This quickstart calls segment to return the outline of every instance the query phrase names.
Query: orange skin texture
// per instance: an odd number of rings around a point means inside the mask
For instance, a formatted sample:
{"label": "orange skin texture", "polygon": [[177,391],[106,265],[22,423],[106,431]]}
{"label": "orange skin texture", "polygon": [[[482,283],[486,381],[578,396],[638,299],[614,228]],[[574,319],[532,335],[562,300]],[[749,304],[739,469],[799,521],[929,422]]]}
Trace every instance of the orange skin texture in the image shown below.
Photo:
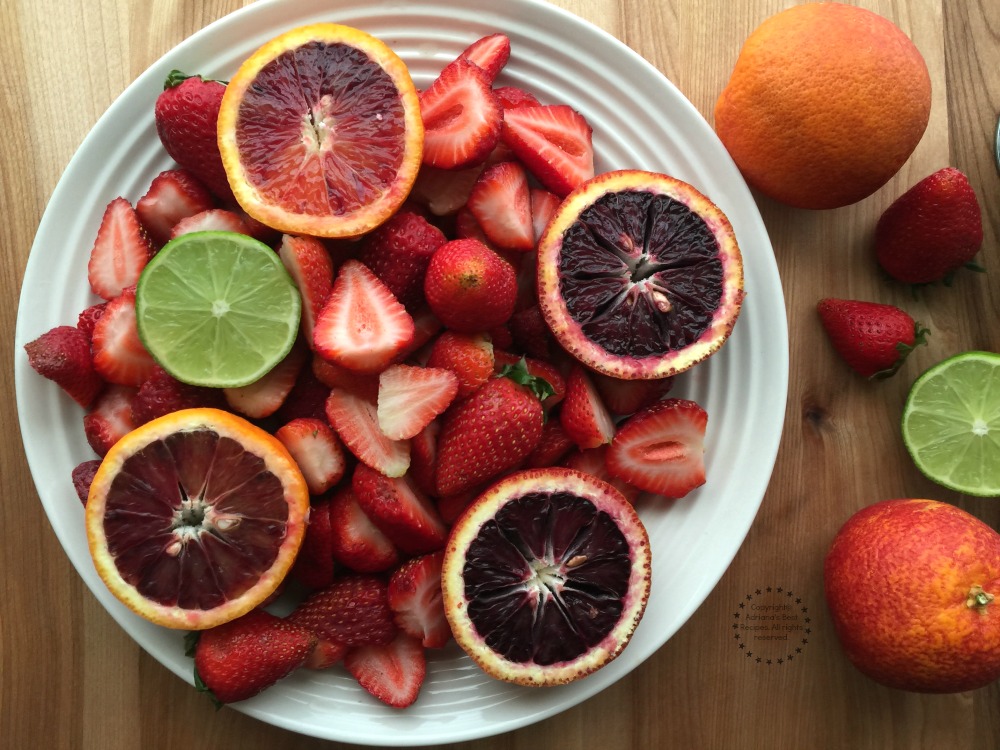
{"label": "orange skin texture", "polygon": [[931,85],[925,61],[910,39],[890,21],[866,9],[834,3],[813,3],[790,8],[765,20],[746,40],[729,81],[715,105],[715,130],[750,185],[775,200],[800,208],[825,209],[852,204],[875,192],[899,170],[924,134],[930,115]]}
{"label": "orange skin texture", "polygon": [[977,518],[954,506],[931,499],[887,500],[865,508],[853,515],[836,535],[825,561],[825,588],[828,607],[843,648],[851,662],[866,675],[886,686],[917,692],[958,692],[980,688],[1000,678],[1000,598],[976,608],[967,605],[971,590],[978,585],[988,594],[1000,595],[1000,535]]}

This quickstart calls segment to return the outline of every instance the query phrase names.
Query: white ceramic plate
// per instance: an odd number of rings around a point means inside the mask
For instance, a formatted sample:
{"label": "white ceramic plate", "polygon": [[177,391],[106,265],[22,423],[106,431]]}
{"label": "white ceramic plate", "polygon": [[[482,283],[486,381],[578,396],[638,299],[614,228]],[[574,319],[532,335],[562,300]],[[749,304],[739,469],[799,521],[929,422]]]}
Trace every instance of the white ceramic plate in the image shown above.
{"label": "white ceramic plate", "polygon": [[79,311],[93,302],[85,283],[87,256],[106,203],[120,194],[136,201],[156,173],[172,165],[159,145],[151,112],[165,76],[173,67],[225,79],[261,44],[282,31],[307,22],[333,21],[359,27],[386,41],[408,62],[418,86],[427,86],[442,66],[478,37],[499,30],[510,36],[513,53],[498,83],[524,86],[546,103],[570,103],[593,125],[597,169],[640,168],[666,172],[690,182],[712,198],[730,217],[744,254],[747,298],[733,336],[718,355],[681,377],[673,393],[699,401],[708,411],[707,484],[681,501],[642,509],[654,555],[653,588],[645,616],[624,654],[598,673],[569,686],[544,690],[514,687],[488,678],[454,646],[431,656],[427,679],[417,704],[403,711],[383,707],[364,693],[342,670],[298,673],[257,697],[233,706],[260,720],[306,734],[344,742],[378,745],[420,745],[467,740],[509,731],[549,717],[582,701],[620,679],[662,646],[687,620],[717,584],[744,539],[767,487],[779,443],[787,391],[787,330],[781,286],[768,236],[749,192],[729,156],[699,113],[655,68],[617,40],[583,20],[537,0],[430,0],[423,2],[264,0],[222,19],[187,39],[140,76],[101,118],[69,164],[42,219],[27,265],[17,321],[15,358],[17,400],[26,454],[46,513],[68,556],[96,597],[140,646],[189,683],[193,664],[183,655],[182,634],[154,626],[128,612],[98,579],[88,553],[81,506],[69,481],[73,466],[93,456],[83,436],[80,409],[53,384],[32,373],[21,347],[54,325],[73,324]]}

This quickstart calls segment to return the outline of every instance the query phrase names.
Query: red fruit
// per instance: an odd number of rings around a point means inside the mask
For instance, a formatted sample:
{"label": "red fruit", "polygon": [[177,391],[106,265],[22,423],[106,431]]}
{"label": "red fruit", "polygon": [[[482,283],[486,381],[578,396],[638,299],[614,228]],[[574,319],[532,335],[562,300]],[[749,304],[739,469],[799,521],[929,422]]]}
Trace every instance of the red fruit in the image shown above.
{"label": "red fruit", "polygon": [[408,476],[389,478],[363,464],[358,464],[355,468],[352,479],[352,489],[359,505],[366,515],[393,543],[404,554],[415,555],[443,549],[448,531],[433,505],[417,488]]}
{"label": "red fruit", "polygon": [[537,304],[532,305],[516,311],[509,320],[508,325],[515,347],[529,356],[541,360],[551,360],[553,351],[558,347]]}
{"label": "red fruit", "polygon": [[517,86],[510,85],[494,88],[494,92],[500,101],[505,111],[513,108],[540,106],[540,103],[534,95],[527,91]]}
{"label": "red fruit", "polygon": [[321,670],[329,668],[341,662],[348,649],[345,645],[329,640],[317,638],[316,644],[309,656],[301,666],[306,669]]}
{"label": "red fruit", "polygon": [[395,440],[413,438],[450,405],[458,392],[458,377],[450,370],[441,368],[392,365],[380,374],[377,404],[377,416],[380,429],[389,438]]}
{"label": "red fruit", "polygon": [[527,468],[542,468],[560,465],[563,458],[576,446],[563,427],[559,419],[548,419],[543,428],[542,436],[537,447],[527,458],[526,464]]}
{"label": "red fruit", "polygon": [[436,503],[438,511],[442,518],[449,526],[453,525],[465,510],[479,495],[482,489],[481,486],[473,490],[469,490],[459,494],[438,498]]}
{"label": "red fruit", "polygon": [[134,208],[125,198],[119,197],[111,201],[106,208],[88,261],[88,279],[93,292],[107,301],[119,296],[125,288],[136,284],[143,269],[152,255],[153,248]]}
{"label": "red fruit", "polygon": [[90,337],[76,326],[56,326],[24,346],[29,363],[35,371],[59,385],[71,398],[84,408],[89,407],[104,385],[104,381],[94,368],[91,353]]}
{"label": "red fruit", "polygon": [[482,164],[462,169],[444,169],[432,167],[425,164],[421,168],[410,194],[411,198],[423,205],[435,216],[439,217],[452,215],[465,205],[472,187],[483,168]]}
{"label": "red fruit", "polygon": [[141,343],[137,329],[135,309],[135,290],[129,287],[109,303],[95,325],[92,337],[92,346],[94,369],[108,382],[124,385],[138,387],[150,376],[156,363]]}
{"label": "red fruit", "polygon": [[946,280],[961,267],[970,264],[982,245],[983,235],[981,208],[967,177],[957,169],[949,167],[940,170],[920,181],[901,196],[883,213],[876,227],[875,246],[878,263],[889,275],[900,281],[915,284]]}
{"label": "red fruit", "polygon": [[420,95],[421,113],[425,129],[423,159],[424,164],[439,168],[456,169],[472,166],[485,160],[499,140],[503,116],[503,110],[483,70],[470,61],[460,58],[447,65],[433,83]]}
{"label": "red fruit", "polygon": [[431,224],[420,214],[410,211],[400,211],[366,237],[359,258],[385,285],[401,304],[410,311],[415,311],[424,300],[423,287],[427,266],[432,255],[447,240],[442,231]]}
{"label": "red fruit", "polygon": [[923,328],[906,312],[891,305],[862,301],[827,298],[819,301],[817,308],[822,323],[836,351],[852,369],[865,377],[888,377],[895,373],[915,346],[926,343],[927,330]]}
{"label": "red fruit", "polygon": [[436,484],[439,496],[457,495],[473,488],[520,464],[537,446],[541,438],[544,418],[541,400],[548,392],[536,378],[531,377],[523,366],[516,366],[506,375],[490,380],[467,399],[453,406],[444,416],[438,446],[438,463]]}
{"label": "red fruit", "polygon": [[418,641],[411,636],[401,632],[388,644],[380,646],[367,646],[351,649],[344,657],[345,668],[369,694],[391,707],[404,708],[412,704],[416,699],[426,674],[426,661],[422,647]]}
{"label": "red fruit", "polygon": [[86,334],[87,341],[90,342],[96,323],[103,313],[108,302],[102,302],[90,306],[81,311],[78,316],[76,327]]}
{"label": "red fruit", "polygon": [[162,172],[153,179],[147,191],[136,204],[136,211],[140,220],[156,246],[161,246],[170,240],[173,228],[184,219],[216,207],[215,201],[204,184],[189,171],[182,169],[172,169]]}
{"label": "red fruit", "polygon": [[505,110],[502,139],[525,166],[546,188],[561,198],[594,175],[592,129],[583,117],[568,105],[548,105],[535,107],[522,107]]}
{"label": "red fruit", "polygon": [[570,452],[561,463],[566,468],[573,469],[598,478],[610,484],[618,490],[630,503],[635,504],[641,493],[640,489],[613,475],[608,470],[607,461],[608,445],[602,445],[595,448],[583,450],[576,449]]}
{"label": "red fruit", "polygon": [[313,339],[313,347],[321,356],[345,367],[362,372],[380,372],[413,340],[415,329],[413,319],[389,290],[365,265],[355,260],[348,260],[339,268],[330,294],[317,319]]}
{"label": "red fruit", "polygon": [[550,191],[540,188],[530,188],[530,204],[534,237],[536,243],[555,212],[561,201],[559,197]]}
{"label": "red fruit", "polygon": [[452,634],[446,618],[441,593],[441,572],[444,550],[410,559],[393,573],[388,583],[388,598],[390,607],[394,613],[394,621],[399,629],[420,641],[424,648],[442,648],[451,638]]}
{"label": "red fruit", "polygon": [[611,474],[638,488],[670,498],[679,498],[705,483],[704,450],[704,439],[708,413],[693,401],[673,398],[661,401],[635,414],[620,425],[606,455],[606,465]]}
{"label": "red fruit", "polygon": [[396,632],[388,602],[387,583],[379,576],[364,574],[351,574],[339,578],[326,588],[310,595],[289,615],[288,620],[308,629],[322,639],[331,640],[349,647],[371,644],[386,644],[392,640]]}
{"label": "red fruit", "polygon": [[279,256],[299,290],[302,300],[301,330],[306,341],[312,344],[315,324],[322,308],[332,290],[334,274],[334,267],[328,251],[321,241],[313,237],[286,235],[282,236],[279,248]]}
{"label": "red fruit", "polygon": [[105,388],[92,405],[90,410],[83,418],[84,433],[89,445],[102,458],[118,440],[133,429],[135,425],[132,420],[132,402],[137,392],[137,388],[112,384]]}
{"label": "red fruit", "polygon": [[[293,346],[285,358],[258,380],[245,386],[222,389],[227,404],[232,410],[253,419],[262,419],[273,415],[284,405],[298,382],[304,367],[308,353],[304,345],[299,340]],[[318,399],[320,407],[318,413],[322,414],[322,403],[328,392],[325,388]]]}
{"label": "red fruit", "polygon": [[623,380],[592,371],[589,374],[607,408],[613,415],[622,416],[630,415],[650,405],[668,393],[673,385],[673,377],[648,380]]}
{"label": "red fruit", "polygon": [[276,683],[303,665],[316,643],[316,638],[308,631],[258,608],[230,622],[201,632],[194,653],[196,683],[200,689],[208,691],[219,703],[232,703],[250,698]]}
{"label": "red fruit", "polygon": [[481,174],[471,190],[467,204],[470,211],[489,240],[500,248],[527,251],[534,247],[535,239],[531,213],[530,196],[527,174],[522,166],[514,161],[506,161],[487,167]]}
{"label": "red fruit", "polygon": [[330,389],[345,389],[355,394],[375,402],[377,397],[378,381],[378,375],[360,373],[324,359],[317,354],[312,360],[311,370],[318,380]]}
{"label": "red fruit", "polygon": [[567,380],[566,394],[559,412],[560,423],[573,442],[582,450],[593,448],[610,443],[615,435],[616,427],[589,374],[579,365],[574,365]]}
{"label": "red fruit", "polygon": [[389,570],[399,564],[399,552],[389,539],[371,520],[361,508],[350,486],[344,486],[335,493],[331,502],[330,515],[333,534],[333,557],[336,563],[361,573],[371,573]]}
{"label": "red fruit", "polygon": [[350,452],[363,463],[388,477],[399,477],[406,473],[409,466],[409,442],[404,440],[391,440],[384,435],[378,426],[377,405],[373,400],[345,389],[333,388],[326,401],[326,417]]}
{"label": "red fruit", "polygon": [[441,426],[441,419],[434,419],[419,433],[411,439],[411,461],[409,471],[409,475],[420,490],[427,495],[436,495],[435,475],[437,463],[437,442]]}
{"label": "red fruit", "polygon": [[85,505],[88,499],[90,487],[96,473],[102,462],[100,459],[92,459],[81,462],[71,471],[71,477],[74,488],[81,502]]}
{"label": "red fruit", "polygon": [[315,375],[310,366],[304,366],[300,371],[297,380],[278,410],[273,416],[277,423],[287,422],[300,417],[326,419],[325,404],[331,389],[321,382]]}
{"label": "red fruit", "polygon": [[496,33],[480,38],[467,47],[459,56],[475,64],[483,71],[486,81],[491,85],[508,60],[511,52],[511,46],[509,38],[501,33]]}
{"label": "red fruit", "polygon": [[156,418],[182,409],[204,407],[223,408],[224,400],[217,389],[185,384],[175,379],[159,366],[154,366],[149,376],[140,386],[131,402],[132,422],[136,427]]}
{"label": "red fruit", "polygon": [[486,382],[494,373],[494,352],[492,342],[485,334],[468,334],[445,330],[435,341],[431,348],[427,361],[427,367],[448,369],[456,375],[458,380],[457,398],[464,398],[470,395]]}
{"label": "red fruit", "polygon": [[252,232],[242,217],[230,210],[219,208],[210,208],[199,213],[180,219],[170,231],[170,240],[184,234],[202,231],[228,231],[248,235]]}
{"label": "red fruit", "polygon": [[170,73],[156,102],[154,112],[158,135],[167,153],[179,164],[192,172],[218,197],[228,203],[235,203],[222,162],[217,142],[217,120],[222,97],[225,91],[224,83],[195,76],[189,77],[177,70]]}
{"label": "red fruit", "polygon": [[326,498],[315,500],[311,503],[307,528],[300,549],[290,573],[293,578],[307,588],[313,590],[323,589],[332,584],[334,579],[334,530],[332,524],[331,499]]}
{"label": "red fruit", "polygon": [[481,332],[505,323],[512,313],[516,297],[516,277],[510,265],[482,243],[471,239],[451,240],[440,247],[431,259],[425,280],[425,297],[435,316],[449,329],[469,333]]}
{"label": "red fruit", "polygon": [[547,411],[564,399],[566,391],[566,380],[558,369],[549,362],[529,357],[523,357],[494,347],[494,370],[498,374],[508,367],[512,367],[523,361],[528,373],[535,378],[545,381],[548,386],[548,394],[543,400],[543,406]]}
{"label": "red fruit", "polygon": [[287,449],[303,474],[311,495],[319,495],[329,490],[342,479],[346,470],[346,457],[341,443],[334,432],[325,420],[310,418],[297,418],[277,429],[274,434]]}

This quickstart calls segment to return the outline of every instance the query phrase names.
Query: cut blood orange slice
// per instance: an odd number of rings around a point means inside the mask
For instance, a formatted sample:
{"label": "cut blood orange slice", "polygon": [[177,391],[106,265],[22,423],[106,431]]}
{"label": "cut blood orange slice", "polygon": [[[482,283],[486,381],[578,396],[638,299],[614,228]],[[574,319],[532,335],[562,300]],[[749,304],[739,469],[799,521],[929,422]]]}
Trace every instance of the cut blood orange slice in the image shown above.
{"label": "cut blood orange slice", "polygon": [[423,134],[419,98],[405,63],[385,43],[358,29],[331,23],[321,23],[295,28],[267,42],[243,63],[226,87],[218,119],[218,144],[234,196],[250,216],[283,232],[329,237],[353,237],[371,230],[393,214],[410,192],[422,158]]}
{"label": "cut blood orange slice", "polygon": [[722,211],[691,185],[666,175],[636,170],[624,170],[601,174],[578,187],[560,204],[540,239],[537,253],[539,306],[556,339],[581,362],[606,375],[629,380],[662,378],[684,371],[717,351],[730,335],[744,298],[742,258],[732,227]]}
{"label": "cut blood orange slice", "polygon": [[469,506],[452,528],[442,567],[442,592],[447,618],[457,642],[483,670],[495,678],[523,685],[546,686],[567,683],[590,674],[616,657],[626,646],[642,616],[649,595],[651,563],[648,536],[636,512],[620,492],[599,479],[570,469],[550,468],[517,472],[496,483]]}
{"label": "cut blood orange slice", "polygon": [[136,613],[159,625],[192,630],[206,629],[238,617],[260,604],[276,590],[293,562],[301,544],[308,517],[309,501],[308,488],[295,462],[277,439],[239,417],[217,409],[199,408],[174,412],[149,422],[123,436],[107,453],[92,482],[86,506],[86,526],[89,548],[98,573],[113,594]]}

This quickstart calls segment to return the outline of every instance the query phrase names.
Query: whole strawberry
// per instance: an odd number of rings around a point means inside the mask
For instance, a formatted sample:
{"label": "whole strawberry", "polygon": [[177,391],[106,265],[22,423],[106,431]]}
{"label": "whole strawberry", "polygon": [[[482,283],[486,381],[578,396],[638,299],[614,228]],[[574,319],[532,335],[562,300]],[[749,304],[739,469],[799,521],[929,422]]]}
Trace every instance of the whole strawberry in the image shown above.
{"label": "whole strawberry", "polygon": [[892,305],[861,301],[827,298],[819,301],[817,308],[823,325],[835,349],[851,368],[865,377],[888,377],[895,373],[915,346],[926,343],[926,336],[929,332],[904,311]]}
{"label": "whole strawberry", "polygon": [[56,383],[84,408],[89,407],[103,387],[104,381],[94,368],[91,353],[90,339],[87,333],[74,326],[56,326],[24,346],[30,364],[35,371]]}
{"label": "whole strawberry", "polygon": [[217,119],[226,84],[196,76],[192,77],[174,69],[168,76],[155,105],[155,118],[158,135],[169,156],[200,179],[218,198],[229,204],[236,204],[228,182],[217,143]]}
{"label": "whole strawberry", "polygon": [[432,311],[444,326],[454,331],[473,333],[487,331],[508,321],[514,310],[517,291],[516,275],[512,267],[495,252],[476,239],[458,239],[447,242],[439,247],[430,260],[424,282],[425,297]]}
{"label": "whole strawberry", "polygon": [[535,449],[542,436],[544,417],[541,401],[553,392],[548,383],[529,374],[523,361],[502,370],[500,376],[488,381],[468,398],[454,406],[445,414],[438,443],[438,464],[436,472],[436,486],[439,496],[456,495],[476,487],[515,467]]}
{"label": "whole strawberry", "polygon": [[957,169],[949,167],[940,170],[922,180],[901,196],[884,212],[876,227],[875,242],[877,261],[889,275],[902,282],[917,284],[949,279],[956,270],[970,263],[980,248],[983,240],[981,209],[976,196],[965,175]]}
{"label": "whole strawberry", "polygon": [[258,609],[227,623],[201,632],[194,648],[196,683],[199,689],[209,692],[218,703],[231,703],[252,697],[303,665],[318,641],[309,630]]}
{"label": "whole strawberry", "polygon": [[411,313],[416,311],[424,300],[424,280],[428,265],[434,253],[447,240],[442,231],[428,222],[424,217],[414,211],[400,211],[365,237],[359,259],[373,271],[395,296]]}

